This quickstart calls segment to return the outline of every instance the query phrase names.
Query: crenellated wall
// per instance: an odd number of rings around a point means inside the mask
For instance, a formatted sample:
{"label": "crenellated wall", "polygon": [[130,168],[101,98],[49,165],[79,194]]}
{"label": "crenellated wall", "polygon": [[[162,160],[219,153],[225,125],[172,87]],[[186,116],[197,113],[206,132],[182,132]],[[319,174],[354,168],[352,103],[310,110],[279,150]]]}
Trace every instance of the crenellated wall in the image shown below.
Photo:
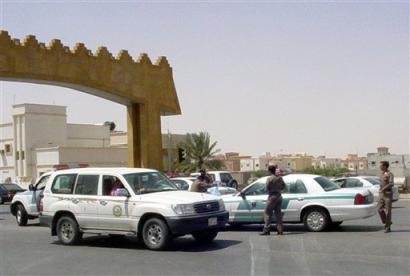
{"label": "crenellated wall", "polygon": [[143,53],[135,61],[126,50],[121,50],[115,58],[105,47],[99,47],[95,53],[85,47],[84,43],[77,43],[72,49],[62,44],[60,40],[54,38],[48,45],[38,42],[35,36],[29,35],[22,41],[11,38],[7,31],[0,31],[0,80],[37,83],[61,86],[78,90],[126,105],[128,109],[129,161],[130,166],[162,168],[162,150],[160,116],[181,114],[180,107],[174,83],[172,70],[166,58],[161,55],[153,65],[147,54]]}

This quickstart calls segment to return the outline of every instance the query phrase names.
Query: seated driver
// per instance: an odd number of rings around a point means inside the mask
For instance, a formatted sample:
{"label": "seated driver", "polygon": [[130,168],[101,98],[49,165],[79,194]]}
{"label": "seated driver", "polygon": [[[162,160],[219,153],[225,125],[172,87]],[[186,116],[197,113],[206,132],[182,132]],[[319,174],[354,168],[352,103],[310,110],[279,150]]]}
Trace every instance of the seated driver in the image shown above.
{"label": "seated driver", "polygon": [[120,180],[116,179],[112,186],[110,194],[112,196],[117,196],[117,190],[121,188],[125,188],[124,187]]}

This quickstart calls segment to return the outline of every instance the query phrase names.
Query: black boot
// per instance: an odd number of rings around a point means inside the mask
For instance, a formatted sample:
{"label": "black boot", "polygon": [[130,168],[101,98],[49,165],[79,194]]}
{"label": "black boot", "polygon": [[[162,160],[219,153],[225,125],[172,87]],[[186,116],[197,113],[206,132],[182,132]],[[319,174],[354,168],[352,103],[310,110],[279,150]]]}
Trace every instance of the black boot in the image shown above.
{"label": "black boot", "polygon": [[258,235],[264,236],[269,235],[270,235],[270,226],[269,228],[265,227],[263,228],[263,232]]}
{"label": "black boot", "polygon": [[277,227],[277,234],[279,235],[283,235],[283,225],[281,224],[279,224],[275,227]]}

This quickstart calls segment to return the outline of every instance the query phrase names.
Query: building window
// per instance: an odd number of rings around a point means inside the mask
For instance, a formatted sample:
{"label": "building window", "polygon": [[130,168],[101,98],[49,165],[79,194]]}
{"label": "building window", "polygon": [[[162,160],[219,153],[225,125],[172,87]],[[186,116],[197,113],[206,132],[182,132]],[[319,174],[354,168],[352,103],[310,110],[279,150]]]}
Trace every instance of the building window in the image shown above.
{"label": "building window", "polygon": [[21,160],[25,160],[25,151],[21,151]]}
{"label": "building window", "polygon": [[5,144],[5,152],[6,154],[10,154],[12,151],[11,144]]}
{"label": "building window", "polygon": [[16,151],[15,153],[16,157],[16,160],[19,160],[19,151]]}

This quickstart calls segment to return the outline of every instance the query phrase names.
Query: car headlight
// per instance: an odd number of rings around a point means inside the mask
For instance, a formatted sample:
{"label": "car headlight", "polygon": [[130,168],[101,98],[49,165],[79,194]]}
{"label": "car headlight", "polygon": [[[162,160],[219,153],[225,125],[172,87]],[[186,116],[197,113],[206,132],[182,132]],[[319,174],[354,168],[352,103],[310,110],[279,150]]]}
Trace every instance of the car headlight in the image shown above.
{"label": "car headlight", "polygon": [[225,207],[224,202],[222,199],[219,199],[219,211],[225,211]]}
{"label": "car headlight", "polygon": [[192,204],[175,204],[177,205],[172,205],[172,208],[177,215],[190,215],[195,214],[195,212],[194,208]]}

